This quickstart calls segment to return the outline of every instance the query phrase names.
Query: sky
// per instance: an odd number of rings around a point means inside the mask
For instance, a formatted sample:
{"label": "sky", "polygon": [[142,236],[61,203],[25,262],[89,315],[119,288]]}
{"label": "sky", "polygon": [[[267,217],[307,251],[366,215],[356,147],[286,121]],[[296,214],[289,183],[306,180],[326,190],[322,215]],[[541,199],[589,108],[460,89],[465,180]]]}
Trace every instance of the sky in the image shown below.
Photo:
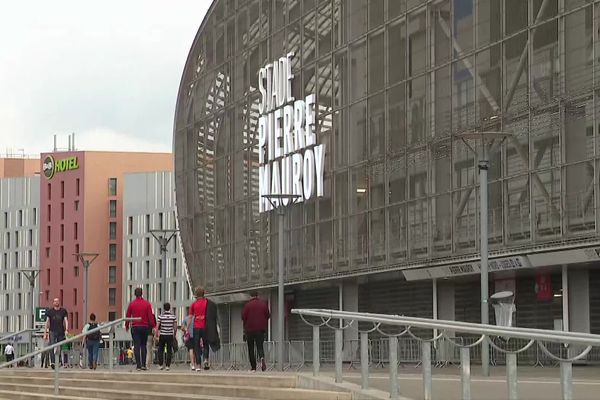
{"label": "sky", "polygon": [[0,155],[11,153],[34,155],[53,149],[53,136],[57,134],[58,148],[68,148],[68,134],[75,133],[75,148],[82,150],[156,151],[171,152],[174,112],[179,84],[187,55],[211,0],[115,0],[93,1],[71,0],[0,0]]}

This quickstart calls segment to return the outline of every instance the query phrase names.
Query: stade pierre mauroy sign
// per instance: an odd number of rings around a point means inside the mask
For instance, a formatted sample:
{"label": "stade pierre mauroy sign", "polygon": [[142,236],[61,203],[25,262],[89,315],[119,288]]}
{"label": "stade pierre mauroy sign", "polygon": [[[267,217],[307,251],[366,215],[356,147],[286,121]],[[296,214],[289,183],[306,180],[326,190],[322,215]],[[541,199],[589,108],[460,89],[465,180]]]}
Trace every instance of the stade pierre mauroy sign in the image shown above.
{"label": "stade pierre mauroy sign", "polygon": [[[323,197],[323,189],[325,144],[317,144],[316,129],[316,96],[311,94],[302,99],[295,99],[292,93],[292,85],[294,78],[291,61],[294,56],[293,51],[260,69],[258,75],[260,92],[258,133],[259,141],[259,212],[269,211],[274,208],[265,195],[296,195],[299,202],[315,197]],[[280,202],[274,201],[276,207],[289,204],[287,199]]]}

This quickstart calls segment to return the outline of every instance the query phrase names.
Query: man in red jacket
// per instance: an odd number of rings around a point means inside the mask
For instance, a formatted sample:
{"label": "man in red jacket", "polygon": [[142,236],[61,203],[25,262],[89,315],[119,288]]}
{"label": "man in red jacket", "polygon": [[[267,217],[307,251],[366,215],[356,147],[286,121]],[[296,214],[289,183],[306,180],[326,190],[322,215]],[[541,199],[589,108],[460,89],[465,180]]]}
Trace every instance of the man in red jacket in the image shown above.
{"label": "man in red jacket", "polygon": [[[142,297],[142,288],[135,288],[135,294],[136,298],[129,304],[126,314],[126,318],[141,318],[131,322],[131,333],[134,344],[134,352],[138,371],[147,369],[146,363],[147,353],[147,342],[149,334],[156,326],[156,320],[150,303]],[[129,331],[130,322],[126,320],[125,328]]]}
{"label": "man in red jacket", "polygon": [[256,372],[256,360],[255,345],[261,364],[261,370],[266,371],[266,365],[264,357],[264,343],[266,331],[268,327],[268,321],[270,317],[270,312],[268,306],[265,302],[258,298],[258,292],[253,290],[250,294],[252,298],[246,303],[242,312],[242,318],[244,325],[244,331],[248,347],[251,370]]}

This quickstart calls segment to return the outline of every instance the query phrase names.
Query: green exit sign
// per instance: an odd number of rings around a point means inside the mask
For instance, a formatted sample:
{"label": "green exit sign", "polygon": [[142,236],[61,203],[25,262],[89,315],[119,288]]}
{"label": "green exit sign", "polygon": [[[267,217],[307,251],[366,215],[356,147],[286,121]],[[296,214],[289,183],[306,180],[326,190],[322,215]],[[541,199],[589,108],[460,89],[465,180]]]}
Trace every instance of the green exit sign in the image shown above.
{"label": "green exit sign", "polygon": [[45,322],[46,320],[46,313],[47,309],[42,307],[36,307],[35,312],[35,322]]}

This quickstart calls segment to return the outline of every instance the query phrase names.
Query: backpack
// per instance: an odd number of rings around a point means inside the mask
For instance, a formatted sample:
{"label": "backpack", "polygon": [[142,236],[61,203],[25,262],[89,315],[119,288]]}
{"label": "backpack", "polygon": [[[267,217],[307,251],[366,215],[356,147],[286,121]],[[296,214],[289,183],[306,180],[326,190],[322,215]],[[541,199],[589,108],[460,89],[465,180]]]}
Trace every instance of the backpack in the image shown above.
{"label": "backpack", "polygon": [[[87,338],[90,340],[100,341],[101,337],[101,333],[102,332],[98,331],[88,335]],[[88,330],[90,330],[94,329],[98,327],[98,323],[93,323],[91,322],[90,321]]]}

